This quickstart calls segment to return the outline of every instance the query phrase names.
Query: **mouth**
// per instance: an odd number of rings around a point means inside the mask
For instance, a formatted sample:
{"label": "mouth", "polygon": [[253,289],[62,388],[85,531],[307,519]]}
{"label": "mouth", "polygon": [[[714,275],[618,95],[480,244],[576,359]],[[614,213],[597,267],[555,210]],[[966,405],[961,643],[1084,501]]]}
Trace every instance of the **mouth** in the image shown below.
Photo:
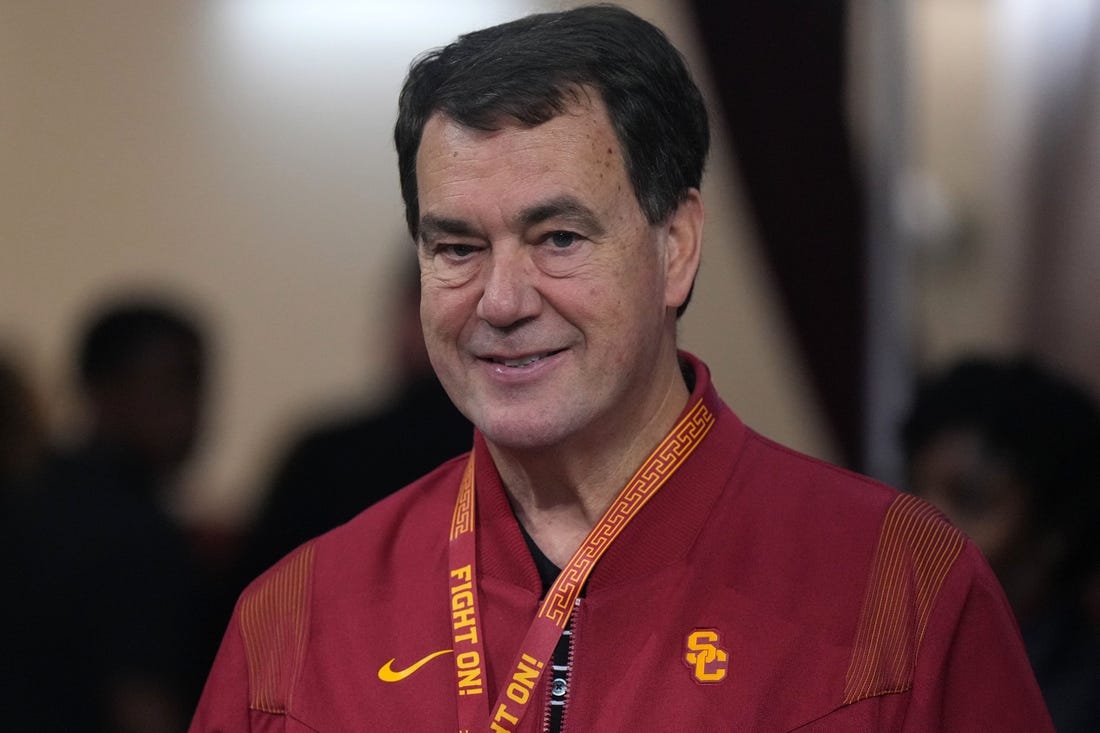
{"label": "mouth", "polygon": [[522,356],[516,357],[486,357],[487,361],[510,368],[519,368],[526,367],[562,352],[564,349],[557,350]]}

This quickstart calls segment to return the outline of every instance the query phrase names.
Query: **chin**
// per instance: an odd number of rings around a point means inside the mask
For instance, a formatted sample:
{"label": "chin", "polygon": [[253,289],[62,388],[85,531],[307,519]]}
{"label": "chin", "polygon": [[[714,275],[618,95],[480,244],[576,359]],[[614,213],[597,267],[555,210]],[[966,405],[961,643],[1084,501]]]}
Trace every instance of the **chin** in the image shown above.
{"label": "chin", "polygon": [[550,448],[563,442],[572,432],[571,428],[558,422],[542,420],[519,420],[512,416],[503,416],[498,420],[488,419],[476,424],[481,432],[489,442],[499,447],[515,450],[529,450]]}

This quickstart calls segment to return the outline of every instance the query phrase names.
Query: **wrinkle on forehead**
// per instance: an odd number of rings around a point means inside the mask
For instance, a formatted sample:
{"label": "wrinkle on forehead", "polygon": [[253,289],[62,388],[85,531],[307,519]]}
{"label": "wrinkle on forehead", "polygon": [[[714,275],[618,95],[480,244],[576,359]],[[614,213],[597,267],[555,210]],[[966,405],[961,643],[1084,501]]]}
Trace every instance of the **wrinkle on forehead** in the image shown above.
{"label": "wrinkle on forehead", "polygon": [[[594,198],[633,196],[618,143],[605,108],[598,98],[589,97],[584,103],[573,104],[562,114],[534,127],[514,123],[492,131],[467,127],[441,113],[436,113],[426,124],[418,160],[418,176],[422,213],[429,216],[451,216],[453,212],[431,211],[467,193],[470,184],[491,188],[494,181],[508,181],[501,187],[503,195],[548,199],[568,194],[582,201]],[[501,209],[508,208],[502,199]]]}

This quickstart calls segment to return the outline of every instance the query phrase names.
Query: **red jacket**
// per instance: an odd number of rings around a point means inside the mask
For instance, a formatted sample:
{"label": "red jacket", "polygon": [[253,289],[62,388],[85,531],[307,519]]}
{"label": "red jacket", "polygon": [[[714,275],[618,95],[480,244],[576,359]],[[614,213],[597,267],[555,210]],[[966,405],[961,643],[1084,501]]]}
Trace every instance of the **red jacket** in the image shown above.
{"label": "red jacket", "polygon": [[[701,443],[619,536],[597,565],[573,615],[572,662],[564,731],[1020,731],[1053,731],[1003,592],[975,547],[928,505],[907,495],[776,445],[747,429],[713,391],[705,365],[687,356],[697,376],[691,403],[702,400],[717,420]],[[448,537],[464,460],[458,458],[285,558],[246,589],[237,605],[192,725],[193,733],[260,731],[456,731],[458,726],[448,578]],[[540,580],[481,435],[476,442],[478,591],[490,694],[498,690],[539,604]],[[548,702],[549,676],[544,674],[520,731],[541,731]],[[428,659],[398,681],[380,680],[379,669],[391,660],[399,674]]]}

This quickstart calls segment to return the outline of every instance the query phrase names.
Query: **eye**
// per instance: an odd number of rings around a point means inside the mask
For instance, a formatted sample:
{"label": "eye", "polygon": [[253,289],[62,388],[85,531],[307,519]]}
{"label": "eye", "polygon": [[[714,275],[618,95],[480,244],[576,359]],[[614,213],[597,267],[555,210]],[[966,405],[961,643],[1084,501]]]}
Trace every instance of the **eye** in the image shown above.
{"label": "eye", "polygon": [[547,241],[554,247],[558,249],[566,249],[578,242],[579,236],[571,232],[565,231],[556,231],[547,236]]}
{"label": "eye", "polygon": [[554,277],[565,277],[575,272],[589,261],[593,248],[593,242],[583,234],[567,230],[555,230],[548,227],[540,231],[533,233],[531,254],[538,267],[545,273]]}
{"label": "eye", "polygon": [[467,258],[477,252],[478,247],[470,244],[442,244],[437,247],[436,252],[454,259],[462,259]]}

